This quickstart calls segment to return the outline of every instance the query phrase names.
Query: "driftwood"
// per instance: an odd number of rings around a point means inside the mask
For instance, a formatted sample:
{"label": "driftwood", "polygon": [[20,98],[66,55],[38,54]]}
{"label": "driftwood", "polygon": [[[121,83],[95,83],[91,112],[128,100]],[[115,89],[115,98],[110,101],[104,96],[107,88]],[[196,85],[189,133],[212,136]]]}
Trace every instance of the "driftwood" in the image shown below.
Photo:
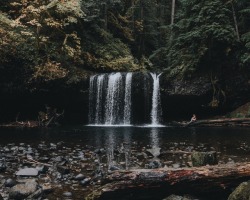
{"label": "driftwood", "polygon": [[162,195],[173,192],[182,191],[183,194],[192,192],[196,194],[207,195],[220,195],[218,194],[228,195],[231,193],[232,189],[242,182],[250,179],[250,162],[244,162],[246,163],[225,164],[221,165],[186,168],[172,169],[174,168],[149,169],[141,169],[126,171],[116,171],[109,175],[105,179],[106,184],[105,184],[97,191],[89,195],[89,199],[113,199],[118,198],[119,195],[131,195],[135,197],[137,192],[141,190],[140,196],[141,194],[148,195],[152,194],[152,190],[157,190],[154,199],[157,199],[156,196]]}
{"label": "driftwood", "polygon": [[250,118],[222,118],[220,119],[203,120],[199,120],[192,122],[173,122],[173,125],[177,126],[188,127],[194,127],[211,126],[246,126],[250,126]]}

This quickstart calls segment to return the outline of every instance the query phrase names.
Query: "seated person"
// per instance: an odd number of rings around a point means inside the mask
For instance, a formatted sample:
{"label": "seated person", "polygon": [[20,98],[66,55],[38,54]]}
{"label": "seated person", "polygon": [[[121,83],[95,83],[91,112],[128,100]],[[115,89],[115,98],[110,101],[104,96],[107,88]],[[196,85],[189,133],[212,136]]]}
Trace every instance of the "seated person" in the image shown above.
{"label": "seated person", "polygon": [[196,115],[194,113],[190,121],[191,122],[193,122],[197,120],[196,117]]}

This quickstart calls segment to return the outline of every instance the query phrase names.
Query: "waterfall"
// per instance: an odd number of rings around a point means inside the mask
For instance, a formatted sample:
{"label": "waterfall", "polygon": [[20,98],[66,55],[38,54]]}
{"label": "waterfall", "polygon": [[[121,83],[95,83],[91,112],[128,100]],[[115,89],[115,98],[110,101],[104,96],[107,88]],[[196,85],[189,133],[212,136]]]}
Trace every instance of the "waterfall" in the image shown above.
{"label": "waterfall", "polygon": [[132,124],[132,118],[137,123],[147,123],[151,120],[150,126],[159,126],[161,121],[161,112],[160,91],[159,78],[161,74],[158,75],[154,73],[134,73],[130,72],[126,73],[116,72],[117,73],[95,75],[90,77],[89,82],[89,112],[88,117],[90,125],[101,125],[108,126],[113,125],[126,126]]}
{"label": "waterfall", "polygon": [[100,124],[102,120],[101,118],[102,108],[103,93],[103,89],[104,75],[101,75],[97,77],[97,89],[96,102],[95,119],[95,124]]}
{"label": "waterfall", "polygon": [[131,118],[131,93],[132,83],[131,85],[132,81],[132,73],[127,73],[125,83],[125,90],[124,107],[124,124],[130,124]]}
{"label": "waterfall", "polygon": [[109,75],[108,85],[108,89],[106,98],[105,109],[105,123],[106,125],[119,124],[119,118],[120,104],[122,88],[121,83],[122,85],[122,77],[121,73],[117,73]]}
{"label": "waterfall", "polygon": [[159,78],[161,74],[157,75],[153,73],[150,73],[153,79],[153,90],[152,101],[151,118],[151,124],[154,125],[159,125],[160,121],[161,113],[161,106],[160,93],[160,89]]}
{"label": "waterfall", "polygon": [[89,123],[91,123],[93,119],[93,115],[94,111],[93,106],[95,98],[94,93],[93,91],[95,90],[94,87],[94,82],[96,75],[90,77],[89,86],[89,113],[88,117]]}

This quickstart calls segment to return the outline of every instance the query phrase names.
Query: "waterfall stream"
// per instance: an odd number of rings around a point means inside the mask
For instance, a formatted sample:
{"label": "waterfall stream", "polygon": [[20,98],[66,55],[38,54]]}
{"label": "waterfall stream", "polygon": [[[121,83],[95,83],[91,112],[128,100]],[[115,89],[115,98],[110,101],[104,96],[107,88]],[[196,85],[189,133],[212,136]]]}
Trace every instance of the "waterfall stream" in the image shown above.
{"label": "waterfall stream", "polygon": [[161,104],[160,93],[160,89],[159,78],[161,74],[158,75],[153,73],[150,73],[153,79],[153,90],[152,101],[151,118],[151,124],[154,125],[159,125],[160,121],[161,113]]}

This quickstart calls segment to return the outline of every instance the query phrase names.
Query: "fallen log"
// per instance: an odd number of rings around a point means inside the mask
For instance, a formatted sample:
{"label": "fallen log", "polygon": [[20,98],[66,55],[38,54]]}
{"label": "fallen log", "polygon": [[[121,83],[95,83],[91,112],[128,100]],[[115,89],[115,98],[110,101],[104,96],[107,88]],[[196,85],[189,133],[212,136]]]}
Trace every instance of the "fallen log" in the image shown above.
{"label": "fallen log", "polygon": [[203,120],[199,120],[191,122],[173,122],[173,125],[177,126],[188,127],[193,127],[210,126],[245,126],[250,126],[250,118],[220,118],[222,119],[217,119]]}
{"label": "fallen log", "polygon": [[225,164],[210,166],[174,169],[172,168],[150,169],[140,169],[125,171],[116,171],[104,178],[104,185],[89,195],[87,199],[115,199],[121,197],[121,195],[126,199],[126,195],[130,195],[129,199],[137,199],[139,195],[145,195],[152,199],[160,199],[164,198],[164,195],[175,193],[178,191],[183,194],[190,193],[197,195],[210,195],[211,199],[223,199],[223,194],[225,199],[231,193],[232,189],[242,182],[250,179],[250,162],[244,162],[246,163]]}

